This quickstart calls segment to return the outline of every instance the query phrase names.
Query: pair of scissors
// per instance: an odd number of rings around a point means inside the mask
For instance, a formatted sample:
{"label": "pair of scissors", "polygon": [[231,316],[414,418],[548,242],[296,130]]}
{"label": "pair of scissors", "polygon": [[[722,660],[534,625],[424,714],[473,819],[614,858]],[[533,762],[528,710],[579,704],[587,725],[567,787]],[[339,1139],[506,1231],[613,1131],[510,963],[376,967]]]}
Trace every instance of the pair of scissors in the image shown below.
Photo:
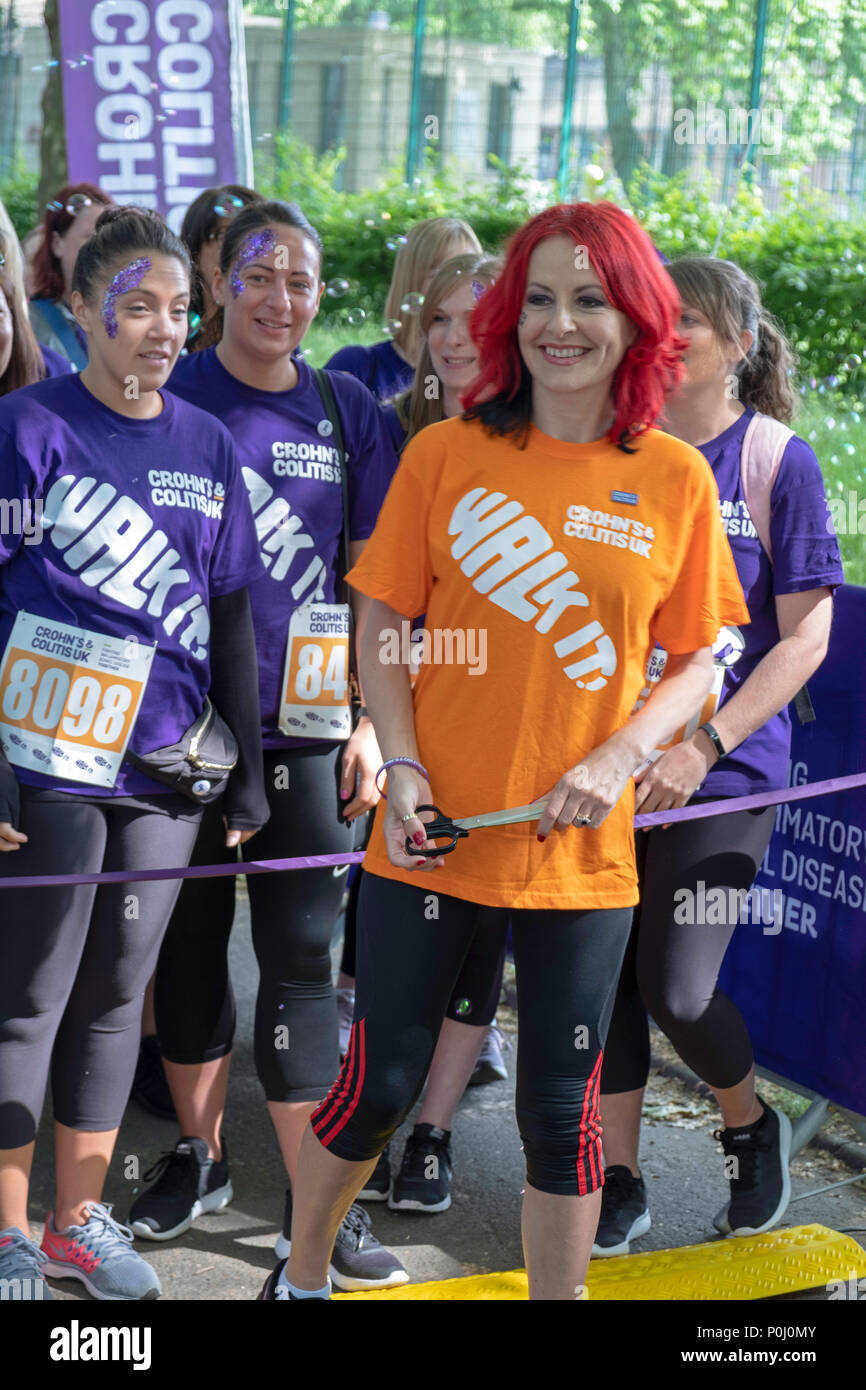
{"label": "pair of scissors", "polygon": [[406,838],[406,851],[410,856],[432,858],[452,852],[455,848],[459,839],[468,837],[470,831],[479,828],[509,824],[540,819],[547,806],[547,797],[526,805],[454,820],[446,816],[434,805],[420,805],[416,807],[415,814],[425,811],[432,811],[435,817],[434,821],[424,823],[428,841],[449,838],[450,843],[432,848],[417,848],[409,837]]}

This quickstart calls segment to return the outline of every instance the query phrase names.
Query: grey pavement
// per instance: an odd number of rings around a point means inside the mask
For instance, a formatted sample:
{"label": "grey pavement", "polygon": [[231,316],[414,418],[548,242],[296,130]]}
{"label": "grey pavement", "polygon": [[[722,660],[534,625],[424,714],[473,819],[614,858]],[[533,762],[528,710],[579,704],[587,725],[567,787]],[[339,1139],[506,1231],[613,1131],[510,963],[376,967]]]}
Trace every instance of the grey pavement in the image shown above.
{"label": "grey pavement", "polygon": [[[230,959],[238,1006],[238,1025],[225,1128],[235,1200],[224,1212],[200,1218],[184,1236],[167,1244],[137,1241],[137,1247],[159,1273],[165,1300],[248,1300],[254,1298],[274,1263],[273,1247],[282,1219],[286,1176],[254,1070],[251,1037],[257,973],[244,899],[239,906]],[[519,1268],[523,1265],[520,1235],[522,1156],[514,1116],[514,1055],[509,1056],[510,1080],[468,1090],[457,1113],[452,1141],[455,1170],[452,1208],[438,1215],[392,1213],[383,1203],[369,1205],[376,1236],[400,1256],[413,1282]],[[646,1101],[653,1117],[645,1121],[641,1160],[648,1187],[653,1224],[650,1234],[633,1245],[634,1252],[667,1249],[717,1239],[711,1219],[727,1197],[721,1151],[711,1134],[719,1122],[708,1105],[692,1098],[677,1080],[653,1076]],[[146,1114],[131,1102],[124,1119],[104,1198],[122,1222],[142,1184],[124,1176],[125,1170],[143,1172],[177,1140],[175,1126]],[[791,1203],[785,1225],[821,1223],[837,1230],[861,1228],[855,1239],[866,1243],[866,1184],[857,1184]],[[45,1113],[38,1143],[31,1202],[34,1236],[41,1238],[41,1219],[54,1202],[50,1113]],[[813,1148],[793,1162],[794,1197],[849,1174]],[[78,1282],[52,1283],[56,1298],[90,1300]],[[414,1119],[412,1115],[391,1148],[395,1164]]]}

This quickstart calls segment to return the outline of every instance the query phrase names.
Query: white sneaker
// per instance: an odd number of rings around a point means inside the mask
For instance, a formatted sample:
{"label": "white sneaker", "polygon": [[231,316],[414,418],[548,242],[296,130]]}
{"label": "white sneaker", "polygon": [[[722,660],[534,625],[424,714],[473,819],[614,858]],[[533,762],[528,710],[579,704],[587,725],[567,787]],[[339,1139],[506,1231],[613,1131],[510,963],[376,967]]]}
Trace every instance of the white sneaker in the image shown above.
{"label": "white sneaker", "polygon": [[355,997],[355,990],[344,988],[336,988],[336,994],[338,1018],[340,1059],[343,1060],[348,1050],[351,1027],[354,1013]]}

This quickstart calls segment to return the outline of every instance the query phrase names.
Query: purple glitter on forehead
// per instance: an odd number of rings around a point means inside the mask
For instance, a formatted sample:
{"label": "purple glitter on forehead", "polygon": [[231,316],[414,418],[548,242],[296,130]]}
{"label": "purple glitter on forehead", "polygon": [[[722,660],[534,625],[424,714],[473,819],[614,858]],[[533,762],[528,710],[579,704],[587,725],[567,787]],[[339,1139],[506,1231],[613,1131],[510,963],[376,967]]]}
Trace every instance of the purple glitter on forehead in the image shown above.
{"label": "purple glitter on forehead", "polygon": [[472,292],[476,301],[480,299],[484,292],[486,287],[483,283],[476,279],[473,279],[471,283]]}
{"label": "purple glitter on forehead", "polygon": [[256,260],[267,256],[273,249],[277,243],[276,233],[270,228],[252,233],[246,238],[241,248],[232,271],[231,282],[232,297],[236,298],[243,292],[245,287],[240,277],[240,272],[247,266]]}
{"label": "purple glitter on forehead", "polygon": [[107,335],[112,339],[117,336],[118,326],[115,311],[115,303],[119,296],[138,287],[153,265],[149,258],[143,257],[134,261],[119,271],[113,278],[104,294],[101,316]]}

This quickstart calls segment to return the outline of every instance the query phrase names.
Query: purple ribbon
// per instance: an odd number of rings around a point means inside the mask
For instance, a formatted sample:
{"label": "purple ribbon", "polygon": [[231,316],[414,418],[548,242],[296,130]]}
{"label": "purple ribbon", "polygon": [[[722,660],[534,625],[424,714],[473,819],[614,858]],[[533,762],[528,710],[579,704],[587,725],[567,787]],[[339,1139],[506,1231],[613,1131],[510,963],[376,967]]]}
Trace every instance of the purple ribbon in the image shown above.
{"label": "purple ribbon", "polygon": [[[99,872],[83,874],[24,876],[0,878],[0,888],[72,886],[91,884],[130,883],[161,880],[246,875],[265,872],[281,872],[361,863],[366,855],[362,850],[343,854],[330,854],[202,866]],[[634,828],[647,828],[807,799],[866,786],[866,771],[791,788],[635,816]]]}

